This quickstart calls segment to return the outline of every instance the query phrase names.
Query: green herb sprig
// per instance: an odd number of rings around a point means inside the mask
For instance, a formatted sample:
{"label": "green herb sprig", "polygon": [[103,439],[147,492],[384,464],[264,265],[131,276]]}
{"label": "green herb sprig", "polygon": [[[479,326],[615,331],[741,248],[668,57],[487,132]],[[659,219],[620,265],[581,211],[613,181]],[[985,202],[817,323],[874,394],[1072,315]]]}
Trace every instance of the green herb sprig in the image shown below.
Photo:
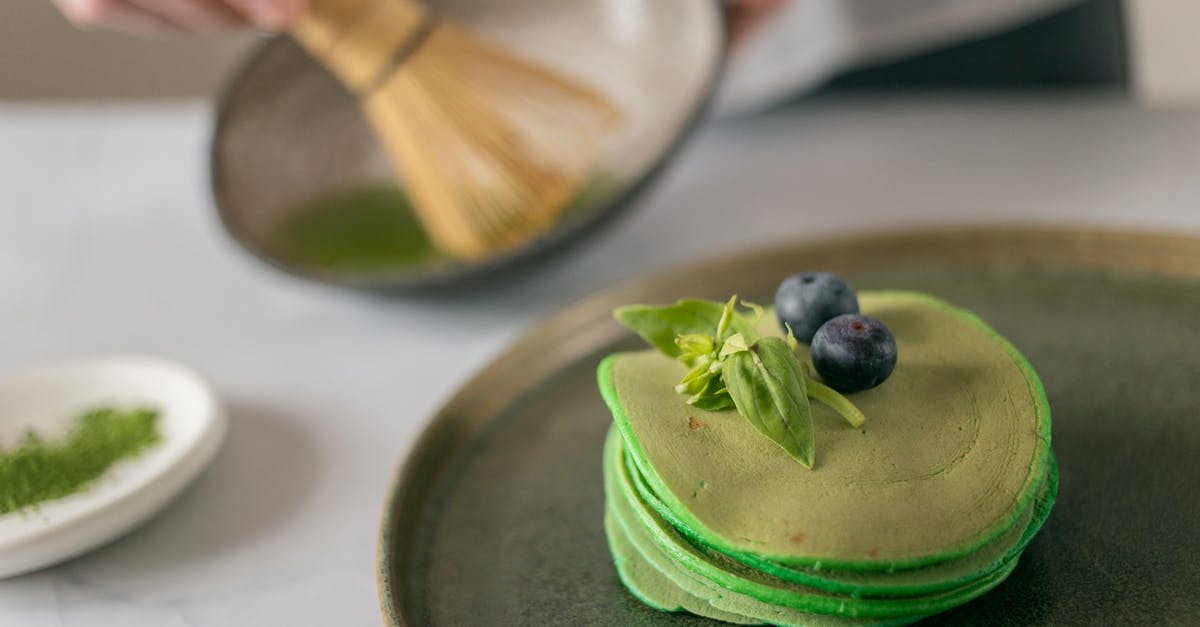
{"label": "green herb sprig", "polygon": [[855,427],[860,426],[866,418],[847,398],[816,380],[812,372],[795,354],[796,341],[789,330],[787,338],[760,337],[755,329],[764,312],[761,306],[742,301],[751,315],[738,311],[736,294],[725,303],[700,300],[680,300],[676,304],[662,307],[635,305],[619,308],[614,313],[615,318],[664,354],[688,366],[688,372],[675,387],[676,392],[686,396],[689,404],[707,411],[735,409],[759,431],[781,446],[792,457],[811,470],[815,457],[815,450],[810,399],[825,403]]}

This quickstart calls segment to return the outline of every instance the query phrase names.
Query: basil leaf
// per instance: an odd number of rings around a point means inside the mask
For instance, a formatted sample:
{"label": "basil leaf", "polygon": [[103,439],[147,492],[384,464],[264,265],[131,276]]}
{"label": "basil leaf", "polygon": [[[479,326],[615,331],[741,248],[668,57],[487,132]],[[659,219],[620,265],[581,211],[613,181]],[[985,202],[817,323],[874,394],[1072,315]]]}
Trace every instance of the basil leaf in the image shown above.
{"label": "basil leaf", "polygon": [[730,409],[734,407],[720,374],[720,365],[704,380],[702,385],[689,396],[687,403],[698,408],[713,411],[724,409]]}
{"label": "basil leaf", "polygon": [[810,377],[806,384],[808,397],[826,405],[835,411],[853,427],[859,427],[865,422],[865,417],[857,407],[848,399],[835,390]]}
{"label": "basil leaf", "polygon": [[737,294],[731,296],[724,306],[722,311],[722,315],[718,322],[716,333],[716,342],[720,343],[725,341],[731,332],[732,322],[734,317],[739,316],[736,310]]}
{"label": "basil leaf", "polygon": [[681,352],[680,359],[683,360],[690,358],[690,361],[684,361],[690,364],[696,358],[703,355],[708,355],[714,351],[715,345],[713,337],[709,335],[701,334],[687,334],[675,338],[674,342]]}
{"label": "basil leaf", "polygon": [[[660,351],[670,357],[677,358],[682,354],[682,350],[675,342],[676,337],[698,334],[715,336],[725,308],[724,304],[711,301],[685,299],[678,301],[675,305],[660,307],[644,305],[632,305],[619,308],[614,311],[614,317]],[[730,328],[748,338],[756,337],[751,322],[741,315],[734,313],[728,323]]]}
{"label": "basil leaf", "polygon": [[707,395],[697,396],[693,402],[690,398],[688,403],[699,409],[709,411],[719,411],[735,409],[735,405],[730,396],[724,388],[720,388],[719,392]]}
{"label": "basil leaf", "polygon": [[749,350],[731,353],[722,364],[722,377],[731,398],[738,411],[759,431],[777,443],[791,456],[807,468],[812,468],[814,460],[814,442],[811,409],[806,392],[805,379],[801,363],[784,340],[776,337],[766,337],[750,345]]}
{"label": "basil leaf", "polygon": [[688,395],[700,395],[709,387],[711,381],[718,378],[719,365],[714,373],[713,360],[703,355],[674,388],[678,393]]}
{"label": "basil leaf", "polygon": [[718,359],[723,359],[732,354],[749,350],[745,337],[740,333],[736,333],[728,338],[724,343],[718,355]]}
{"label": "basil leaf", "polygon": [[756,326],[764,315],[765,311],[761,305],[748,301],[743,300],[741,304],[753,312],[752,322]]}

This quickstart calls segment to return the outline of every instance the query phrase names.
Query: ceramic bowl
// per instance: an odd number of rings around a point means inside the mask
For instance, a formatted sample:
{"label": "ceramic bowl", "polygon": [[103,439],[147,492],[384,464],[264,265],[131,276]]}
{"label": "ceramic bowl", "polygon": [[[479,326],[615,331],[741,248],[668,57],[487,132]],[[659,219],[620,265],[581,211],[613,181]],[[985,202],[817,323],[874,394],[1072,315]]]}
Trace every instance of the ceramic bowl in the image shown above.
{"label": "ceramic bowl", "polygon": [[42,365],[0,377],[0,448],[11,448],[29,430],[50,442],[65,433],[77,415],[99,407],[158,409],[161,440],[135,457],[115,463],[94,484],[82,492],[0,516],[0,578],[36,570],[70,558],[112,540],[143,523],[181,493],[213,459],[228,427],[225,411],[209,387],[198,375],[176,364],[149,357],[117,356],[80,359]]}
{"label": "ceramic bowl", "polygon": [[[385,220],[372,229],[378,244],[403,248],[384,261],[353,258],[360,250],[313,250],[295,242],[295,237],[337,237],[349,222],[398,189],[395,174],[352,96],[322,67],[287,37],[268,40],[251,55],[220,96],[211,148],[211,180],[214,199],[224,225],[237,241],[259,258],[289,273],[333,284],[384,291],[455,287],[476,282],[566,247],[630,205],[664,167],[706,108],[724,64],[725,29],[720,2],[688,0],[520,0],[499,3],[483,0],[444,0],[433,3],[439,12],[530,59],[572,74],[607,93],[624,114],[623,126],[611,140],[614,148],[596,171],[601,182],[561,217],[552,230],[519,249],[467,264],[432,251],[412,220]],[[312,219],[313,209],[332,197],[347,206],[329,222]]]}

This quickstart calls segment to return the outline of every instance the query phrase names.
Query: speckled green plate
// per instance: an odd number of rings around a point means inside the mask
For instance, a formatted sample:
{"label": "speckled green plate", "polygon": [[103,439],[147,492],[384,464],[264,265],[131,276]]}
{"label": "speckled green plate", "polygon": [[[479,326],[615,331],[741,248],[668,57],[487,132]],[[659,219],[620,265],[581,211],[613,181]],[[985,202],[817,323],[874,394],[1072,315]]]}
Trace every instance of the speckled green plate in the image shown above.
{"label": "speckled green plate", "polygon": [[600,455],[611,417],[596,391],[595,365],[608,352],[637,345],[610,317],[612,307],[631,302],[667,302],[683,296],[721,298],[735,291],[752,300],[770,302],[776,283],[789,273],[812,268],[832,269],[863,289],[897,288],[923,290],[975,311],[1022,350],[1044,380],[1054,416],[1053,440],[1062,478],[1058,505],[1008,581],[980,599],[928,621],[937,624],[1187,624],[1200,614],[1200,533],[1200,384],[1200,238],[1066,230],[978,230],[902,234],[782,247],[689,267],[592,296],[547,320],[471,381],[435,416],[401,470],[385,508],[379,548],[380,597],[385,620],[392,625],[624,625],[707,624],[706,619],[656,612],[635,599],[619,582],[605,543]]}

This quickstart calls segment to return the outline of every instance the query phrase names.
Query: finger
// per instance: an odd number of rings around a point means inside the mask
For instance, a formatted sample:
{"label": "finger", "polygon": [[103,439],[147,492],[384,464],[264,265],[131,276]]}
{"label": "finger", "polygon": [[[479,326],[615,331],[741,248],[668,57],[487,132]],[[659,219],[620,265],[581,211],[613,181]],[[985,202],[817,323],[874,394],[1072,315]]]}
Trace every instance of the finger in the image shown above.
{"label": "finger", "polygon": [[227,0],[232,7],[247,18],[252,23],[260,27],[273,30],[282,30],[293,24],[303,13],[307,7],[307,0]]}
{"label": "finger", "polygon": [[146,12],[157,15],[188,30],[197,31],[221,31],[244,25],[248,22],[240,13],[221,0],[125,0]]}
{"label": "finger", "polygon": [[739,0],[728,6],[727,11],[730,47],[736,51],[754,32],[758,30],[768,17],[777,12],[785,6],[787,0]]}
{"label": "finger", "polygon": [[73,24],[82,29],[104,28],[144,34],[151,34],[180,31],[180,27],[167,19],[136,6],[125,0],[56,0],[62,11]]}

